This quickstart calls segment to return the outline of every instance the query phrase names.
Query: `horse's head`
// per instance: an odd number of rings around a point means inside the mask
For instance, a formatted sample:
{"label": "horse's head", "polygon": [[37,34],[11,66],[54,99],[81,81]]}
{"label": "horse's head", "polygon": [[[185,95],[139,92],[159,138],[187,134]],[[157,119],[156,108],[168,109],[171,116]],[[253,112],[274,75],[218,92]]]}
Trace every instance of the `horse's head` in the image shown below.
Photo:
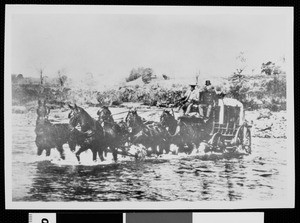
{"label": "horse's head", "polygon": [[97,113],[98,117],[98,121],[101,123],[106,122],[114,122],[111,112],[107,106],[103,106],[102,109],[100,109]]}
{"label": "horse's head", "polygon": [[69,124],[74,127],[75,127],[79,124],[81,128],[82,131],[84,132],[88,130],[102,130],[102,129],[101,125],[94,120],[84,109],[80,107],[75,104],[74,107],[70,105],[69,104],[69,109],[70,107],[71,111],[68,116],[69,120],[70,118]]}
{"label": "horse's head", "polygon": [[46,100],[40,100],[39,98],[38,102],[38,106],[37,110],[38,120],[41,120],[48,119],[48,116],[50,112],[50,110],[46,105]]}
{"label": "horse's head", "polygon": [[70,120],[69,122],[71,126],[75,127],[79,124],[82,125],[82,108],[80,107],[75,104],[74,107],[70,105],[69,106],[69,107],[71,110],[68,116],[68,117]]}
{"label": "horse's head", "polygon": [[143,124],[142,118],[138,115],[136,110],[134,109],[130,109],[125,119],[125,122],[127,126],[129,129],[129,131],[133,131],[133,129],[137,129],[135,128],[142,126]]}
{"label": "horse's head", "polygon": [[176,118],[172,115],[174,114],[169,113],[171,112],[167,110],[164,110],[160,117],[160,121],[163,126],[168,127],[173,123],[174,123],[175,119]]}

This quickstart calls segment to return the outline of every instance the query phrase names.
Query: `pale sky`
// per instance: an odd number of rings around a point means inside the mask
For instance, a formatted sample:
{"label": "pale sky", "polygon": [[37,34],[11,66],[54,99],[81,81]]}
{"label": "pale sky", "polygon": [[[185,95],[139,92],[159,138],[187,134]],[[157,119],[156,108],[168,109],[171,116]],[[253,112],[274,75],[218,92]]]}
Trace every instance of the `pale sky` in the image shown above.
{"label": "pale sky", "polygon": [[56,13],[52,10],[48,12],[16,13],[11,15],[10,32],[11,71],[16,74],[22,73],[26,76],[38,76],[36,69],[43,67],[46,75],[51,76],[56,76],[59,69],[64,69],[71,78],[81,77],[89,72],[96,76],[102,75],[106,78],[119,79],[126,77],[132,68],[143,67],[153,68],[155,74],[159,75],[164,73],[175,77],[180,76],[194,76],[199,70],[201,75],[207,76],[209,75],[222,76],[231,74],[238,66],[236,58],[241,51],[245,52],[248,67],[259,69],[262,63],[270,60],[275,62],[284,56],[286,57],[291,43],[290,20],[286,13],[287,9],[282,9],[283,13],[278,10],[272,13],[271,9],[260,10],[258,14],[253,7],[248,13],[226,13],[214,12],[212,7],[212,13],[205,13],[205,9],[198,12],[175,14],[177,13],[141,14],[129,13],[125,14],[95,13],[90,14],[84,13]]}

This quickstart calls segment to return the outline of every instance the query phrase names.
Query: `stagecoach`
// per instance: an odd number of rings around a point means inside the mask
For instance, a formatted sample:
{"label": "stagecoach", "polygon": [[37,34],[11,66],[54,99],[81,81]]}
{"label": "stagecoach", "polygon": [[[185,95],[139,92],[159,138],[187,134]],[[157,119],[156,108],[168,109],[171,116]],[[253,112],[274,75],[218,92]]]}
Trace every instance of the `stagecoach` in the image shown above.
{"label": "stagecoach", "polygon": [[[124,122],[115,123],[111,113],[107,107],[103,107],[98,113],[99,117],[98,121],[94,119],[82,108],[76,105],[74,107],[70,105],[71,111],[69,115],[70,120],[68,124],[53,124],[48,120],[47,116],[49,112],[46,108],[46,104],[39,101],[39,106],[37,110],[36,143],[39,155],[46,149],[46,155],[50,155],[51,148],[57,148],[61,154],[61,158],[64,159],[64,153],[62,145],[68,143],[71,150],[75,151],[76,145],[80,146],[75,155],[80,163],[80,153],[90,148],[93,153],[93,160],[96,161],[98,153],[101,160],[104,160],[103,155],[106,151],[110,151],[113,155],[114,160],[117,161],[117,154],[138,158],[142,155],[160,155],[164,152],[169,153],[172,144],[177,145],[178,150],[190,154],[193,150],[195,146],[198,150],[202,146],[205,152],[236,153],[251,154],[251,127],[245,120],[245,111],[242,103],[237,100],[229,98],[218,99],[218,103],[213,108],[210,118],[207,120],[193,116],[180,116],[176,121],[174,113],[164,110],[160,118],[160,122],[146,122],[138,115],[136,110],[129,110]],[[128,149],[133,145],[143,145],[148,153],[139,153],[131,154]],[[80,125],[80,131],[75,128]]]}
{"label": "stagecoach", "polygon": [[245,119],[245,112],[243,104],[237,100],[232,98],[221,98],[223,99],[218,99],[218,103],[213,109],[210,119],[206,122],[205,122],[199,118],[195,118],[194,116],[182,116],[177,119],[189,123],[193,122],[199,124],[199,130],[203,132],[200,146],[204,147],[204,151],[212,151],[225,153],[232,152],[236,152],[248,154],[251,154],[251,130],[250,132],[251,125],[249,125]]}

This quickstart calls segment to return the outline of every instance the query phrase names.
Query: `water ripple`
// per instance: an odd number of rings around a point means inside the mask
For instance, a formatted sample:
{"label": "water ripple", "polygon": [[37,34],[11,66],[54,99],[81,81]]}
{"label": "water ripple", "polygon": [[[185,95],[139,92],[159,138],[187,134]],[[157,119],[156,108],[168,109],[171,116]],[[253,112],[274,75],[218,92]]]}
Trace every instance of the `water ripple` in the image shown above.
{"label": "water ripple", "polygon": [[263,139],[253,138],[253,154],[248,156],[213,154],[196,154],[188,156],[184,154],[174,155],[164,155],[159,158],[150,158],[143,161],[136,161],[131,158],[120,157],[119,163],[114,163],[111,156],[107,157],[105,162],[91,162],[92,155],[90,151],[82,153],[82,163],[78,164],[75,155],[65,145],[66,160],[60,160],[58,152],[53,148],[50,157],[45,157],[45,153],[40,157],[36,157],[36,151],[34,129],[34,123],[28,122],[29,118],[18,114],[13,118],[13,145],[12,150],[13,158],[12,162],[13,186],[13,201],[199,201],[203,200],[216,201],[255,200],[268,200],[284,198],[286,191],[286,183],[287,174],[286,139]]}

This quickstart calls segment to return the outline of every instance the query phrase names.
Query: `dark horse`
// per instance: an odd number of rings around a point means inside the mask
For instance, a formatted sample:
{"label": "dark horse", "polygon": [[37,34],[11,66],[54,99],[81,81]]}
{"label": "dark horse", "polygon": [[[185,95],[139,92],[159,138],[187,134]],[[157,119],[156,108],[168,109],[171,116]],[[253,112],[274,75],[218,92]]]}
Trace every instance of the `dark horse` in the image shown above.
{"label": "dark horse", "polygon": [[117,124],[114,120],[112,116],[111,112],[107,106],[103,106],[97,113],[98,117],[98,121],[102,126],[104,131],[105,143],[106,146],[109,147],[110,151],[112,152],[114,161],[117,161],[118,148],[120,149],[124,148],[125,143],[128,141],[128,132],[123,123]]}
{"label": "dark horse", "polygon": [[166,129],[170,134],[170,135],[174,135],[176,131],[177,125],[177,121],[174,116],[174,114],[171,114],[168,110],[164,109],[164,110],[160,117],[160,122]]}
{"label": "dark horse", "polygon": [[[130,133],[131,143],[135,145],[141,144],[147,148],[145,149],[151,148],[150,153],[147,149],[147,155],[151,155],[153,153],[158,155],[163,154],[164,149],[168,154],[170,150],[168,141],[168,134],[167,132],[160,123],[156,123],[148,124],[143,122],[142,118],[138,115],[136,110],[130,110],[127,115],[125,119],[125,121],[130,130]],[[159,148],[157,151],[157,147]]]}
{"label": "dark horse", "polygon": [[62,159],[65,159],[65,155],[63,149],[64,144],[68,143],[71,151],[75,151],[76,146],[76,142],[79,137],[77,137],[77,131],[72,128],[69,124],[53,124],[48,120],[48,116],[51,110],[46,106],[46,101],[39,100],[38,103],[37,115],[38,115],[36,122],[36,129],[35,127],[36,138],[35,142],[38,149],[36,154],[41,155],[44,150],[46,150],[46,156],[50,156],[51,149],[56,147],[59,152]]}
{"label": "dark horse", "polygon": [[203,139],[207,138],[207,133],[203,129],[204,121],[201,119],[193,117],[180,117],[176,120],[173,113],[172,115],[168,110],[164,110],[160,118],[161,123],[166,129],[169,133],[171,137],[171,143],[178,146],[178,152],[184,152],[190,154],[194,147],[198,148]]}
{"label": "dark horse", "polygon": [[103,154],[106,147],[104,143],[105,139],[104,138],[104,132],[102,127],[99,122],[98,122],[89,115],[84,109],[80,107],[75,104],[74,108],[70,105],[68,106],[72,109],[69,115],[70,123],[70,125],[75,128],[78,124],[79,124],[81,128],[81,132],[84,136],[84,139],[79,143],[80,147],[78,151],[76,152],[76,156],[78,160],[79,163],[80,161],[80,154],[88,149],[91,149],[93,154],[93,161],[97,161],[97,153],[102,161],[104,161],[104,159]]}

